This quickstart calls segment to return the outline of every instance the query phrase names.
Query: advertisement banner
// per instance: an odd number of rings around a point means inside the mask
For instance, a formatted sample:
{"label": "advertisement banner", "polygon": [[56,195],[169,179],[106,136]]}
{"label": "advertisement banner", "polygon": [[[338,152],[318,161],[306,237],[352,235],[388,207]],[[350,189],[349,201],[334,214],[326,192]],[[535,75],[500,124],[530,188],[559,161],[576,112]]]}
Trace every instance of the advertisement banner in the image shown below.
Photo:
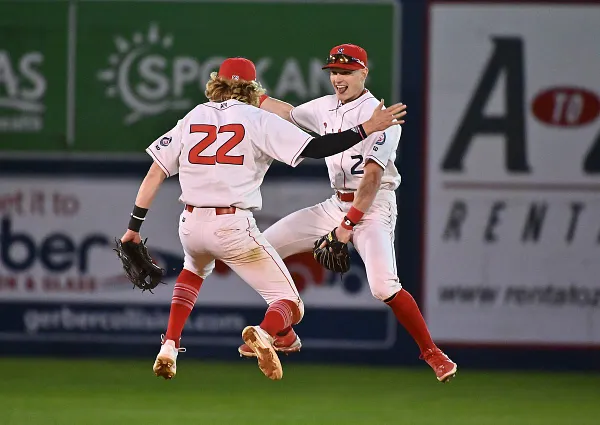
{"label": "advertisement banner", "polygon": [[[178,201],[180,190],[177,180],[166,180],[157,195],[143,229],[151,253],[159,265],[166,270],[165,284],[157,287],[154,294],[140,292],[128,281],[113,250],[115,238],[123,234],[140,181],[136,179],[6,178],[0,182],[0,308],[5,316],[10,311],[17,315],[0,326],[0,339],[39,338],[62,340],[75,332],[93,339],[98,333],[115,332],[125,337],[135,330],[144,331],[147,322],[155,323],[148,330],[156,331],[156,323],[166,326],[174,282],[183,265],[183,253],[177,229],[183,207]],[[364,266],[356,252],[352,250],[352,270],[342,276],[326,270],[315,262],[311,252],[294,255],[285,260],[304,301],[307,309],[319,309],[322,320],[314,329],[306,324],[303,338],[313,339],[313,345],[325,344],[337,332],[337,340],[362,337],[357,329],[340,330],[339,314],[345,314],[350,321],[367,315],[369,323],[377,322],[383,333],[358,342],[368,348],[389,346],[395,339],[395,324],[385,306],[371,295]],[[219,262],[214,272],[203,285],[197,304],[199,317],[241,309],[235,320],[224,313],[220,318],[240,332],[247,317],[259,318],[267,308],[264,300],[224,264]],[[273,179],[262,186],[263,209],[254,213],[259,229],[265,229],[284,215],[322,201],[331,196],[332,192],[327,181],[306,182]],[[204,342],[201,328],[196,335]],[[119,325],[122,321],[130,323],[125,327]]]}
{"label": "advertisement banner", "polygon": [[[3,323],[0,329],[0,341],[70,343],[74,342],[104,344],[158,344],[168,322],[169,306],[158,304],[131,305],[118,303],[104,304],[28,303],[0,303],[0,318]],[[396,320],[388,310],[368,310],[311,308],[296,329],[301,336],[303,347],[314,349],[379,350],[391,348],[396,340]],[[184,330],[185,346],[230,346],[233,353],[241,343],[241,331],[246,325],[260,323],[264,315],[264,308],[197,305],[191,313]],[[366,322],[375,326],[365,326]]]}
{"label": "advertisement banner", "polygon": [[65,128],[66,124],[67,56],[67,30],[68,8],[67,2],[27,1],[29,2],[0,2],[0,150],[29,150],[34,149],[42,151],[64,149],[66,145]]}
{"label": "advertisement banner", "polygon": [[[216,71],[224,58],[244,55],[256,63],[258,79],[270,95],[296,105],[333,92],[328,73],[321,69],[332,47],[343,42],[357,43],[367,49],[371,73],[366,84],[375,95],[390,104],[397,98],[399,89],[399,32],[400,4],[395,0],[354,2],[331,1],[323,2],[281,1],[266,2],[196,1],[177,2],[157,1],[79,1],[61,6],[60,19],[53,23],[52,42],[40,36],[38,27],[19,27],[25,38],[39,41],[53,47],[52,54],[68,69],[50,70],[53,77],[72,83],[69,99],[52,99],[54,107],[69,111],[68,122],[63,119],[56,123],[67,136],[68,146],[51,146],[45,138],[35,139],[37,143],[24,145],[15,136],[9,145],[1,144],[0,149],[22,150],[61,149],[82,153],[113,152],[140,153],[153,140],[170,129],[195,105],[206,101],[204,91],[211,72]],[[360,27],[355,28],[350,39],[340,39],[340,34],[347,34],[348,24],[355,21],[360,16]],[[0,16],[10,16],[11,7],[0,3]],[[10,31],[14,25],[0,21],[0,31]],[[26,9],[43,9],[36,2],[28,3]],[[6,37],[6,43],[16,48],[20,43]],[[45,16],[42,11],[34,16]]]}
{"label": "advertisement banner", "polygon": [[600,36],[600,7],[590,5],[551,6],[486,4],[434,4],[430,8],[428,57],[426,179],[424,249],[425,314],[434,338],[442,342],[547,345],[600,345],[600,100],[598,40]]}

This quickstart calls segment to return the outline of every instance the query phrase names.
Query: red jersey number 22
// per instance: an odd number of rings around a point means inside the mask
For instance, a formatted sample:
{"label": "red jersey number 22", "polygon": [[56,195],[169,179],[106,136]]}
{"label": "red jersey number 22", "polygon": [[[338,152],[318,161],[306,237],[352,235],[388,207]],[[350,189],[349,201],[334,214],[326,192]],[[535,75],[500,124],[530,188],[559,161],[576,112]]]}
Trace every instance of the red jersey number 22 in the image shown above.
{"label": "red jersey number 22", "polygon": [[[245,135],[245,127],[241,124],[227,124],[217,129],[215,125],[201,124],[192,124],[190,127],[190,133],[206,133],[206,136],[199,142],[191,148],[188,157],[189,162],[193,164],[210,165],[215,165],[216,163],[234,165],[242,165],[244,161],[244,155],[227,155],[231,150],[242,141]],[[211,156],[204,155],[200,155],[205,149],[216,141],[217,137],[221,133],[232,133],[231,137],[217,149],[216,154]]]}

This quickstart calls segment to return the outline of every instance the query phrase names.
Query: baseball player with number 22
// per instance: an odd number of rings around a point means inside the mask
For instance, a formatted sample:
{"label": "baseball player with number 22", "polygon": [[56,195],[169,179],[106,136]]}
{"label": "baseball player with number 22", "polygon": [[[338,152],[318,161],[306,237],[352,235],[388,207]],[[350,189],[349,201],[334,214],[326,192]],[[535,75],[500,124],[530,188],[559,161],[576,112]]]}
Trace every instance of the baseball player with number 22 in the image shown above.
{"label": "baseball player with number 22", "polygon": [[[263,234],[282,258],[298,253],[312,250],[315,240],[334,229],[338,240],[342,242],[351,241],[364,262],[372,295],[391,307],[397,319],[412,336],[420,348],[421,356],[434,371],[439,381],[446,382],[456,374],[457,366],[433,342],[423,317],[413,297],[402,287],[397,275],[394,247],[394,234],[397,211],[395,191],[400,185],[400,176],[394,164],[401,131],[401,126],[392,126],[384,131],[374,133],[349,149],[325,159],[334,195],[320,204],[290,214],[269,227]],[[318,134],[331,134],[347,130],[366,120],[379,102],[364,86],[368,72],[366,51],[357,45],[343,44],[332,48],[323,69],[328,70],[335,94],[321,97],[296,107],[265,95],[261,96],[261,109],[274,113],[300,127]],[[291,327],[278,334],[274,342],[275,350],[282,352],[294,352],[301,348],[300,340]],[[250,357],[256,355],[246,344],[238,348],[241,356]]]}
{"label": "baseball player with number 22", "polygon": [[139,231],[157,191],[165,178],[178,174],[182,192],[179,200],[186,205],[179,220],[179,235],[184,251],[184,266],[174,287],[167,330],[153,368],[155,375],[170,379],[175,376],[177,354],[182,351],[179,344],[183,328],[195,304],[203,281],[215,268],[215,258],[223,261],[264,298],[269,307],[260,325],[243,328],[242,337],[247,347],[257,359],[261,371],[272,380],[282,379],[283,372],[274,344],[274,337],[303,319],[304,307],[290,274],[281,258],[257,228],[252,212],[262,207],[260,188],[265,174],[274,159],[295,167],[304,157],[322,158],[342,152],[372,134],[400,124],[406,107],[400,103],[383,110],[383,102],[374,104],[368,117],[347,131],[314,138],[299,128],[271,113],[259,109],[259,100],[264,91],[256,79],[256,69],[252,62],[243,58],[229,58],[222,63],[217,73],[212,73],[206,88],[207,102],[196,106],[169,131],[150,145],[146,150],[154,160],[139,189],[128,227],[117,248],[126,271],[142,269],[142,278],[149,273],[155,276],[155,270],[145,254],[130,256],[140,250],[130,246],[144,247]]}

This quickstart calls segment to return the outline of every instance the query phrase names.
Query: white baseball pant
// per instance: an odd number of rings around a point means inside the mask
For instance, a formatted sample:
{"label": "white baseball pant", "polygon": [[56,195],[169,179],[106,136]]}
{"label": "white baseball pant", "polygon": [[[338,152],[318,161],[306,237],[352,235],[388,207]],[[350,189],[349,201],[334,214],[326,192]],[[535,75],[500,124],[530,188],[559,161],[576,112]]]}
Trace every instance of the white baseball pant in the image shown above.
{"label": "white baseball pant", "polygon": [[[364,263],[371,292],[375,298],[383,301],[389,298],[402,288],[397,273],[394,243],[394,233],[397,214],[397,209],[395,192],[388,190],[380,190],[368,212],[364,215],[360,223],[355,226],[352,239],[353,244]],[[326,234],[339,224],[352,205],[352,202],[341,202],[335,194],[330,198],[313,206],[295,212],[283,218],[265,230],[264,236],[276,250],[282,258],[298,253],[312,250],[315,240]]]}
{"label": "white baseball pant", "polygon": [[184,268],[203,278],[207,277],[215,267],[215,259],[221,260],[263,297],[268,304],[284,299],[296,302],[302,317],[304,312],[303,302],[286,266],[280,256],[261,233],[256,224],[251,211],[238,209],[232,214],[217,215],[214,208],[194,208],[192,212],[185,210],[181,214],[179,222],[179,235],[184,251]]}

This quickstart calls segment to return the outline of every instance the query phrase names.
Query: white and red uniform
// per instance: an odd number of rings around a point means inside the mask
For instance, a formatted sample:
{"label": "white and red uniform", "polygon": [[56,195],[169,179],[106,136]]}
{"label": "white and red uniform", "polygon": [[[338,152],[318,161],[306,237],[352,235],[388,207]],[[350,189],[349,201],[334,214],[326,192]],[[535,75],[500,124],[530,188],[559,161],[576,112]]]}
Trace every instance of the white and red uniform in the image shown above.
{"label": "white and red uniform", "polygon": [[[275,223],[263,233],[283,259],[293,254],[312,250],[314,241],[338,226],[352,205],[353,194],[358,188],[364,172],[363,167],[367,160],[372,160],[384,169],[381,186],[372,205],[354,229],[352,243],[363,260],[372,293],[378,299],[385,300],[400,290],[401,286],[397,274],[394,247],[394,234],[397,211],[395,191],[399,186],[401,178],[394,164],[401,131],[401,126],[393,126],[382,132],[374,133],[361,142],[346,151],[326,158],[331,187],[336,191],[332,197],[317,205],[294,212]],[[324,96],[294,108],[290,114],[291,120],[298,126],[319,134],[344,131],[368,120],[379,102],[370,92],[366,91],[360,97],[343,105],[335,95]],[[341,200],[337,192],[346,200]]]}
{"label": "white and red uniform", "polygon": [[152,143],[146,150],[169,177],[178,174],[182,192],[179,200],[186,205],[179,222],[179,235],[185,253],[184,268],[203,278],[211,273],[215,265],[215,259],[221,260],[257,291],[269,304],[280,299],[295,300],[303,311],[302,303],[292,279],[281,258],[257,228],[252,211],[260,209],[262,205],[260,189],[264,176],[274,159],[294,167],[302,160],[300,154],[312,138],[309,134],[277,116],[236,100],[229,100],[221,103],[208,102],[197,106],[178,122],[175,127]]}
{"label": "white and red uniform", "polygon": [[[370,288],[374,297],[385,302],[392,310],[399,321],[419,345],[421,356],[435,372],[438,381],[445,382],[455,376],[457,366],[434,344],[417,304],[410,294],[402,289],[397,274],[394,247],[394,234],[397,211],[395,191],[400,183],[400,176],[394,164],[401,131],[400,126],[393,126],[383,132],[375,133],[343,152],[326,158],[331,185],[335,192],[332,197],[314,206],[297,211],[285,217],[266,230],[264,235],[283,258],[296,253],[312,250],[315,240],[339,225],[350,226],[353,219],[343,220],[348,212],[358,222],[353,226],[352,242],[364,263]],[[362,47],[352,44],[342,44],[332,48],[323,69],[329,69],[331,80],[337,95],[324,96],[292,109],[288,118],[298,126],[320,134],[344,131],[367,120],[379,102],[365,89],[359,97],[351,101],[349,89],[356,86],[357,78],[366,77],[366,73],[355,74],[349,79],[345,76],[357,71],[367,69],[367,53]],[[354,194],[358,189],[365,172],[364,165],[371,160],[383,169],[382,181],[372,204],[362,217],[352,205]],[[237,351],[246,356],[251,347],[241,346]],[[292,348],[291,344],[281,344]]]}

